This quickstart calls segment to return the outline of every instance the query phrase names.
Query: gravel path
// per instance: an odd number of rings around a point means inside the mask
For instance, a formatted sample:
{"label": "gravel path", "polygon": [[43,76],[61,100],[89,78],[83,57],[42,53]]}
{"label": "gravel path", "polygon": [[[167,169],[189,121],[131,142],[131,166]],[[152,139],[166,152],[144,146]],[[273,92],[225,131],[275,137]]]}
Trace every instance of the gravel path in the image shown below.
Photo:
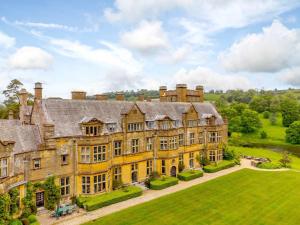
{"label": "gravel path", "polygon": [[38,219],[42,225],[56,224],[65,225],[78,225],[107,215],[127,208],[133,206],[155,199],[163,196],[169,194],[203,183],[208,181],[240,170],[246,168],[257,170],[266,171],[285,171],[289,169],[261,169],[251,166],[251,161],[246,159],[241,159],[241,165],[230,168],[214,173],[204,173],[204,176],[190,181],[180,181],[177,185],[161,190],[148,190],[144,191],[143,195],[139,197],[131,199],[105,207],[99,209],[91,212],[87,212],[82,210],[69,216],[66,216],[59,219],[51,218],[50,219],[49,214],[45,214],[38,216]]}

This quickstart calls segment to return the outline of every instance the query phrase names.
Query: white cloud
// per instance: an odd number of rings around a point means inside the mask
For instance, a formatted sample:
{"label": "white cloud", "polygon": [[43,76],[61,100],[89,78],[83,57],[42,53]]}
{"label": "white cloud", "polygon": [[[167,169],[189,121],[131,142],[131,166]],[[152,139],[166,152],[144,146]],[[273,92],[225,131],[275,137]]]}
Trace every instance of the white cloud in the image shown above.
{"label": "white cloud", "polygon": [[0,47],[3,46],[1,47],[8,48],[13,47],[15,44],[15,38],[11,37],[0,31]]}
{"label": "white cloud", "polygon": [[189,86],[203,85],[207,89],[220,89],[224,90],[231,89],[248,89],[252,86],[250,82],[246,77],[235,75],[224,75],[217,73],[213,71],[209,68],[201,67],[200,66],[190,70],[182,69],[180,70],[175,74],[173,79],[175,83],[185,83]]}
{"label": "white cloud", "polygon": [[50,65],[51,65],[53,61],[53,57],[47,52],[39,48],[30,46],[25,46],[23,47],[18,49],[14,54],[9,57],[8,62],[9,67],[13,69],[25,69],[23,70],[30,69],[48,69]]}
{"label": "white cloud", "polygon": [[141,70],[142,66],[140,62],[134,59],[130,51],[108,42],[102,41],[100,43],[104,48],[94,48],[90,46],[82,44],[77,41],[72,41],[61,39],[51,39],[49,43],[55,46],[57,52],[65,56],[84,60],[88,62],[99,64],[103,66],[107,66],[110,68],[120,68],[125,70],[131,73],[135,73]]}
{"label": "white cloud", "polygon": [[126,46],[130,48],[135,49],[143,53],[152,53],[168,47],[169,43],[168,38],[166,33],[163,29],[162,27],[162,23],[159,21],[151,21],[153,22],[145,21],[141,21],[136,29],[132,30],[133,31],[126,32],[121,35],[121,42]]}
{"label": "white cloud", "polygon": [[293,68],[285,70],[280,77],[283,82],[290,85],[298,87],[300,87],[300,67],[293,67]]}
{"label": "white cloud", "polygon": [[249,1],[241,0],[228,0],[224,1],[216,0],[164,0],[157,1],[155,0],[145,0],[141,1],[131,0],[116,0],[114,4],[114,9],[108,7],[104,12],[104,16],[110,21],[137,21],[144,19],[151,18],[149,19],[158,18],[163,13],[174,10],[182,11],[188,15],[198,19],[220,29],[228,27],[242,27],[249,24],[271,18],[289,10],[296,6],[300,5],[298,0],[283,1],[279,0],[267,0],[263,1],[259,0],[253,0]]}
{"label": "white cloud", "polygon": [[51,23],[33,22],[27,22],[19,21],[15,21],[14,24],[18,26],[30,27],[33,28],[50,29],[56,29],[68,31],[74,32],[79,30],[78,27],[74,27],[61,24]]}
{"label": "white cloud", "polygon": [[262,72],[275,72],[296,64],[300,64],[300,34],[299,30],[293,29],[289,29],[279,22],[280,21],[275,20],[270,27],[264,27],[262,33],[252,34],[248,35],[232,45],[230,49],[220,55],[220,59],[225,68],[231,71],[239,71]]}

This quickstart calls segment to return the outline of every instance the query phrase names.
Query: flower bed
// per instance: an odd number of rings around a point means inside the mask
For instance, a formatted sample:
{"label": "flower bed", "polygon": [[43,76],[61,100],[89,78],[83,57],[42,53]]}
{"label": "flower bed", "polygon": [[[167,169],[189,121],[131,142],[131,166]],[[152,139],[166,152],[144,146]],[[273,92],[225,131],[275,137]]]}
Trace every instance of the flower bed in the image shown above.
{"label": "flower bed", "polygon": [[188,181],[190,180],[204,176],[203,175],[203,171],[199,170],[188,170],[183,172],[182,172],[178,174],[179,181],[180,180]]}
{"label": "flower bed", "polygon": [[106,206],[129,199],[143,195],[142,194],[142,189],[138,187],[134,186],[130,186],[128,187],[122,188],[118,190],[107,193],[101,195],[88,197],[81,197],[77,198],[77,204],[79,207],[83,207],[88,211],[90,211],[98,209],[103,207]]}
{"label": "flower bed", "polygon": [[164,178],[155,179],[151,181],[150,182],[150,189],[157,190],[165,189],[165,188],[178,184],[178,179],[175,177],[162,177]]}
{"label": "flower bed", "polygon": [[212,173],[225,169],[232,167],[236,165],[235,161],[230,161],[224,160],[220,162],[218,162],[215,166],[214,164],[208,165],[203,167],[204,172],[211,173]]}

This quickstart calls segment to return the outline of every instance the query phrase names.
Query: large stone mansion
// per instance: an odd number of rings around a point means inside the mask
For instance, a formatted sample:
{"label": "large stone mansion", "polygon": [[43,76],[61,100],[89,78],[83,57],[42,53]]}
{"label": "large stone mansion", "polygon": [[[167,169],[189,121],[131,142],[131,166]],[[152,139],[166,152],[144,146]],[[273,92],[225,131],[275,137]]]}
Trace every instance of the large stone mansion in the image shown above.
{"label": "large stone mansion", "polygon": [[[222,160],[222,144],[227,142],[227,125],[213,105],[203,101],[203,86],[197,86],[195,90],[189,90],[185,84],[178,84],[175,90],[167,90],[166,86],[159,87],[160,99],[149,101],[145,101],[141,95],[139,101],[131,102],[125,101],[123,93],[118,93],[115,100],[108,100],[107,96],[99,94],[92,99],[87,99],[85,92],[74,91],[71,95],[73,99],[49,98],[44,100],[42,90],[42,83],[35,83],[34,106],[27,105],[28,99],[28,93],[24,88],[19,92],[20,106],[20,112],[19,119],[13,119],[11,114],[9,120],[0,120],[0,194],[16,186],[20,191],[20,198],[24,196],[27,182],[39,182],[52,175],[56,176],[56,181],[61,187],[61,193],[63,200],[67,200],[72,196],[97,194],[112,190],[112,180],[120,180],[125,184],[129,184],[143,181],[154,171],[167,176],[176,176],[178,172],[178,166],[181,162],[186,168],[200,168],[195,156],[207,157],[211,161],[217,161]],[[36,194],[36,203],[38,207],[44,205],[44,195],[43,190],[38,190]]]}

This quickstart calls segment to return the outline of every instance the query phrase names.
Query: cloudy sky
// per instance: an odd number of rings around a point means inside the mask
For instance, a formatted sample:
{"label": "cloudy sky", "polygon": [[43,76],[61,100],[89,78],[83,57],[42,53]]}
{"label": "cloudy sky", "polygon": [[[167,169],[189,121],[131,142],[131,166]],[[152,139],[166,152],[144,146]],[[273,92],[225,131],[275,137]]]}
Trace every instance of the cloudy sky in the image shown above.
{"label": "cloudy sky", "polygon": [[112,90],[146,89],[156,89],[161,85],[166,85],[171,88],[177,83],[187,83],[192,89],[198,84],[204,85],[206,90],[215,89],[251,88],[268,89],[293,87],[298,89],[300,85],[300,0],[253,0],[249,1],[241,0],[125,0],[108,1],[98,0],[71,0],[67,1],[55,0],[1,0],[0,9],[0,87],[1,91],[13,77],[19,79],[31,90],[34,82],[40,81],[44,84],[46,97],[54,96],[69,97],[71,90],[86,90],[90,95]]}

